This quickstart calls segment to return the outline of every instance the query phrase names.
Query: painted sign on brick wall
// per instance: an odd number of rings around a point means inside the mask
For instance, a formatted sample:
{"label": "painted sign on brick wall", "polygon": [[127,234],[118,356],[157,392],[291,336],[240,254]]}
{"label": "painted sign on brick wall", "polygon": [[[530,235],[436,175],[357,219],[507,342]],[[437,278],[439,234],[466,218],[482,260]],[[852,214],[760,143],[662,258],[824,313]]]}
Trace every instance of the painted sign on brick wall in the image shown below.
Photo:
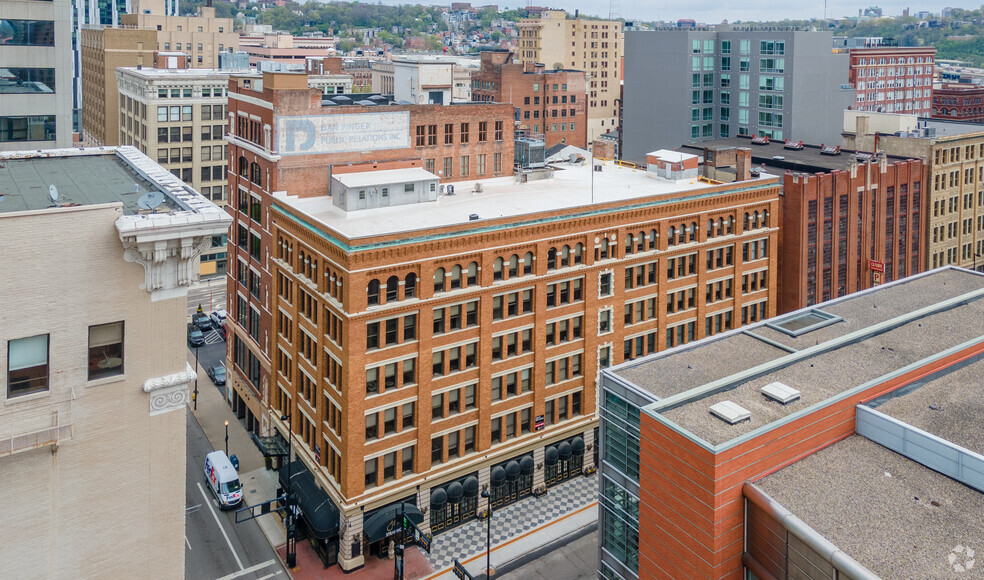
{"label": "painted sign on brick wall", "polygon": [[277,121],[277,137],[278,153],[283,156],[294,155],[324,154],[406,148],[410,147],[409,111],[391,112],[279,117]]}

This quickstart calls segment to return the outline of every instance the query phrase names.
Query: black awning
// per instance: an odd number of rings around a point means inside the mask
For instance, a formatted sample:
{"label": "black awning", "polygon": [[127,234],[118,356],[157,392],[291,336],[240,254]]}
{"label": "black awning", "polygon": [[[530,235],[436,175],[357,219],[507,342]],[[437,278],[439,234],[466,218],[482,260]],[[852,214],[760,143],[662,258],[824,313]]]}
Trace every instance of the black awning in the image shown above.
{"label": "black awning", "polygon": [[261,437],[255,433],[251,433],[251,439],[265,457],[273,457],[286,456],[288,453],[287,443],[281,436],[277,435]]}
{"label": "black awning", "polygon": [[[401,527],[399,519],[401,511],[401,503],[395,503],[378,510],[364,520],[363,529],[369,543],[381,540],[394,533],[398,532]],[[402,506],[403,512],[416,524],[422,523],[424,516],[414,504],[404,502]]]}
{"label": "black awning", "polygon": [[[319,540],[327,540],[337,536],[339,528],[339,510],[325,492],[317,487],[313,476],[302,461],[297,460],[290,464],[290,489],[296,497],[296,505],[300,508],[301,514],[312,534]],[[281,486],[286,488],[287,472],[288,468],[285,464],[280,470],[279,474]]]}

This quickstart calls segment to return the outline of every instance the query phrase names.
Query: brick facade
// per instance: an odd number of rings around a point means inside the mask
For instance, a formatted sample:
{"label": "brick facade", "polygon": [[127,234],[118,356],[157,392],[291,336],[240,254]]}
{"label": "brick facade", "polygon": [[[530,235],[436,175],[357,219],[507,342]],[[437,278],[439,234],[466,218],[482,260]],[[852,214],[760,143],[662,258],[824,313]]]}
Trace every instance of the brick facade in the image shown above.
{"label": "brick facade", "polygon": [[984,122],[984,88],[977,85],[972,85],[953,83],[947,83],[934,87],[932,113],[932,118],[946,119],[977,123]]}
{"label": "brick facade", "polygon": [[882,47],[851,49],[850,54],[850,66],[849,81],[854,84],[856,97],[854,109],[862,111],[890,112],[930,116],[933,91],[933,71],[936,48],[896,47]]}
{"label": "brick facade", "polygon": [[548,70],[541,64],[514,64],[514,53],[506,51],[486,51],[481,53],[481,69],[472,76],[472,100],[477,101],[489,101],[509,103],[517,107],[518,128],[545,135],[546,148],[562,143],[587,149],[587,109],[585,72],[572,70]]}
{"label": "brick facade", "polygon": [[869,260],[881,262],[885,269],[879,284],[921,272],[925,247],[926,190],[923,186],[925,168],[921,159],[889,162],[883,159],[853,165],[847,170],[812,175],[785,173],[782,203],[781,261],[784,266],[780,272],[779,313],[785,313],[871,287],[877,274],[869,269]]}

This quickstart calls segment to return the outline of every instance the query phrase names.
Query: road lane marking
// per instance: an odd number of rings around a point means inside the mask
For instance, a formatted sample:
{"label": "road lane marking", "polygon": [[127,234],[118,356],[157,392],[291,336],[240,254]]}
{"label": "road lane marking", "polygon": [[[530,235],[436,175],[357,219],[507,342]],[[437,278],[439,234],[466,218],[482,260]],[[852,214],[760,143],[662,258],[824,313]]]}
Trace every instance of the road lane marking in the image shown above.
{"label": "road lane marking", "polygon": [[[219,580],[231,580],[270,566],[276,564],[275,560],[271,559],[263,563],[252,566],[250,568],[242,569],[238,572],[233,573],[218,579]],[[281,571],[277,571],[276,573],[265,576],[261,579],[257,580],[263,580],[278,575]]]}
{"label": "road lane marking", "polygon": [[190,543],[186,535],[185,538],[186,544],[188,548],[188,550],[192,550]]}
{"label": "road lane marking", "polygon": [[225,530],[217,516],[211,502],[205,493],[200,481],[196,484],[205,501],[205,503],[209,509],[224,538],[238,565],[241,571],[244,567],[238,555],[233,547],[229,538]]}
{"label": "road lane marking", "polygon": [[258,580],[267,580],[276,576],[279,576],[282,572],[278,570],[278,571],[272,574],[267,575],[257,579]]}

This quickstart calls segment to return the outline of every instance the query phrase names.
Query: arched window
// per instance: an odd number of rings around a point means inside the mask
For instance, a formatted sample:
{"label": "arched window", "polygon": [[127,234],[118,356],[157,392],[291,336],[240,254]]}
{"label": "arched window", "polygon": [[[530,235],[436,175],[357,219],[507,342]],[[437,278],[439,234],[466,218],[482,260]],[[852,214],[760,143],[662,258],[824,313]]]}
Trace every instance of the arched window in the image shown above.
{"label": "arched window", "polygon": [[764,210],[762,216],[762,227],[768,228],[769,226],[769,212],[768,210]]}
{"label": "arched window", "polygon": [[713,219],[709,219],[707,223],[707,237],[710,238],[714,237],[714,221]]}
{"label": "arched window", "polygon": [[689,241],[693,242],[697,241],[698,231],[698,227],[696,222],[692,222],[688,228],[689,236]]}
{"label": "arched window", "polygon": [[733,216],[729,216],[727,219],[726,226],[726,234],[730,235],[734,233],[734,221],[735,221]]}
{"label": "arched window", "polygon": [[467,272],[467,285],[472,286],[477,285],[477,276],[478,266],[477,262],[471,262],[468,267]]}
{"label": "arched window", "polygon": [[238,160],[238,171],[240,176],[244,178],[248,177],[248,162],[245,156],[240,156]]}
{"label": "arched window", "polygon": [[577,243],[574,249],[574,264],[577,265],[582,264],[583,260],[584,245],[581,243]]}
{"label": "arched window", "polygon": [[646,235],[644,231],[639,232],[636,238],[636,245],[637,243],[636,251],[641,252],[645,250],[646,242]]}
{"label": "arched window", "polygon": [[743,231],[746,231],[750,229],[750,214],[746,212],[744,215],[743,226]]}
{"label": "arched window", "polygon": [[533,273],[533,262],[534,260],[532,252],[527,252],[523,259],[523,269],[524,275],[529,275]]}
{"label": "arched window", "polygon": [[368,285],[367,296],[369,305],[375,305],[379,304],[380,282],[376,279],[372,279]]}
{"label": "arched window", "polygon": [[503,265],[504,261],[501,257],[497,257],[493,264],[493,276],[494,280],[502,280],[503,274]]}
{"label": "arched window", "polygon": [[572,265],[571,254],[571,250],[568,245],[564,245],[561,250],[560,257],[560,265],[567,267]]}
{"label": "arched window", "polygon": [[515,254],[510,257],[509,262],[509,278],[514,278],[519,276],[519,260],[518,255]]}
{"label": "arched window", "polygon": [[608,259],[609,255],[609,242],[607,237],[603,237],[598,248],[596,248],[596,259],[603,260]]}
{"label": "arched window", "polygon": [[410,298],[415,297],[416,293],[416,287],[417,277],[415,273],[411,273],[406,276],[405,280],[404,293],[405,298]]}
{"label": "arched window", "polygon": [[668,230],[668,246],[674,246],[676,243],[676,226],[670,226]]}
{"label": "arched window", "polygon": [[253,162],[250,166],[250,181],[257,185],[262,185],[262,169],[258,163]]}
{"label": "arched window", "polygon": [[557,252],[555,248],[549,248],[547,255],[547,267],[548,271],[553,270],[557,268]]}
{"label": "arched window", "polygon": [[459,265],[455,265],[451,270],[450,283],[450,289],[456,289],[461,288],[461,280],[462,270]]}
{"label": "arched window", "polygon": [[435,293],[445,291],[445,271],[443,268],[439,268],[435,271],[434,278],[434,289]]}
{"label": "arched window", "polygon": [[651,229],[649,236],[648,246],[650,250],[655,250],[658,238],[658,234],[656,229]]}
{"label": "arched window", "polygon": [[625,254],[628,255],[633,253],[634,243],[634,239],[633,234],[630,233],[626,235],[625,242]]}
{"label": "arched window", "polygon": [[386,288],[386,302],[394,302],[398,300],[399,280],[397,276],[390,276],[387,281]]}

